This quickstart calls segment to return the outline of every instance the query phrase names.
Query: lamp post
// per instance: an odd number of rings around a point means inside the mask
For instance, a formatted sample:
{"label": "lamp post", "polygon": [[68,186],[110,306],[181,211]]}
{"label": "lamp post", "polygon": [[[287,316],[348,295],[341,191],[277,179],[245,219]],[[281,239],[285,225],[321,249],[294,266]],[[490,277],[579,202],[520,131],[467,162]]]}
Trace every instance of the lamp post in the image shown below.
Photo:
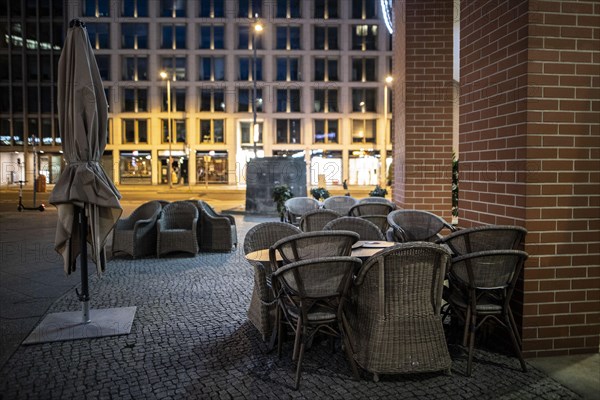
{"label": "lamp post", "polygon": [[167,86],[167,107],[168,115],[167,119],[168,129],[168,143],[169,161],[167,173],[168,177],[169,188],[172,188],[172,141],[171,106],[171,87],[170,82],[171,78],[167,72],[164,70],[160,72],[160,77],[164,80],[166,80]]}
{"label": "lamp post", "polygon": [[387,141],[389,134],[387,113],[388,115],[388,94],[389,86],[393,81],[393,76],[389,75],[385,77],[384,94],[384,129],[383,148],[381,152],[381,161],[382,165],[381,178],[382,179],[381,186],[385,188],[387,185]]}
{"label": "lamp post", "polygon": [[257,58],[256,39],[256,35],[262,32],[263,27],[257,20],[259,14],[255,14],[255,18],[254,29],[252,33],[253,61],[252,75],[253,85],[252,107],[253,115],[253,143],[254,157],[257,158],[257,142],[259,139],[259,128],[257,124],[257,108],[256,104],[257,100],[257,85],[256,80]]}

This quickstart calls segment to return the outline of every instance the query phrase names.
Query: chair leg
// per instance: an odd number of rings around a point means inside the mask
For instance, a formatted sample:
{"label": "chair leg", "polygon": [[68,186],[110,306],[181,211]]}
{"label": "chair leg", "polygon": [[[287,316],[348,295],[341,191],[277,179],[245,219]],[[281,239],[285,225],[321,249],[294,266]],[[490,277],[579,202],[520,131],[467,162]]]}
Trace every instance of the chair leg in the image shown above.
{"label": "chair leg", "polygon": [[339,327],[341,334],[343,346],[349,363],[351,368],[352,373],[355,380],[361,380],[354,360],[349,341],[342,326],[344,324],[339,324]]}
{"label": "chair leg", "polygon": [[297,390],[299,389],[299,386],[301,374],[301,370],[303,358],[304,357],[305,345],[304,340],[301,341],[300,348],[298,358],[296,371],[295,378],[295,384],[294,389]]}
{"label": "chair leg", "polygon": [[468,357],[467,370],[466,374],[469,378],[471,376],[472,368],[472,360],[473,356],[475,339],[476,323],[476,316],[477,315],[473,314],[468,324],[466,320],[464,324],[469,326],[469,342]]}
{"label": "chair leg", "polygon": [[464,320],[465,327],[464,325],[463,339],[462,344],[463,342],[463,347],[467,347],[467,344],[469,336],[469,326],[471,318],[471,310],[469,306],[467,306],[465,313],[465,322]]}
{"label": "chair leg", "polygon": [[298,317],[297,322],[295,336],[293,352],[292,359],[294,361],[297,359],[298,355],[300,340],[304,340],[302,333],[303,325],[302,327],[302,322],[300,317]]}
{"label": "chair leg", "polygon": [[282,346],[282,332],[283,330],[281,318],[282,318],[281,314],[282,312],[279,305],[278,305],[276,321],[277,329],[277,354],[279,359],[281,358]]}
{"label": "chair leg", "polygon": [[511,325],[511,326],[519,344],[520,347],[522,345],[522,341],[520,335],[520,334],[518,331],[516,322],[514,318],[514,316],[510,308],[508,308],[508,315],[510,319]]}
{"label": "chair leg", "polygon": [[516,327],[513,327],[509,314],[505,313],[506,326],[510,334],[513,347],[518,358],[523,372],[527,372],[527,367],[522,355],[515,333]]}

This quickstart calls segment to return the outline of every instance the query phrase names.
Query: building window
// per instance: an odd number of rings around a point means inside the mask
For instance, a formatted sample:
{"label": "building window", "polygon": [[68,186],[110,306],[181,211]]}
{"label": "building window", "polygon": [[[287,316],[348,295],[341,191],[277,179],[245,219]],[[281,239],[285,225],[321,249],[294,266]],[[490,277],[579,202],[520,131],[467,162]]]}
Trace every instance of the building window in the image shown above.
{"label": "building window", "polygon": [[314,112],[320,113],[337,112],[339,111],[338,104],[338,89],[314,89],[314,99],[313,108]]}
{"label": "building window", "polygon": [[376,101],[377,89],[370,89],[356,88],[352,90],[352,112],[376,112]]}
{"label": "building window", "polygon": [[[253,93],[253,89],[238,89],[238,112],[252,112],[252,105],[251,105]],[[256,112],[263,112],[263,103],[262,89],[257,89],[256,100]]]}
{"label": "building window", "polygon": [[122,184],[150,184],[152,177],[152,158],[150,152],[143,152],[120,152],[119,158],[120,172],[120,180]]}
{"label": "building window", "polygon": [[221,81],[225,80],[225,57],[214,57],[200,56],[198,65],[199,75],[198,79],[202,81]]}
{"label": "building window", "polygon": [[336,19],[339,17],[338,12],[338,0],[315,0],[315,8],[314,15],[315,19]]}
{"label": "building window", "polygon": [[106,49],[110,48],[109,23],[86,23],[86,26],[90,43],[93,49]]}
{"label": "building window", "polygon": [[[175,88],[171,87],[171,112],[186,112],[186,88]],[[167,89],[163,87],[162,96],[162,111],[165,112],[169,111],[168,108]]]}
{"label": "building window", "polygon": [[[83,0],[83,5],[82,16],[87,17],[107,17],[109,16],[111,0]],[[31,2],[27,2],[28,4]]]}
{"label": "building window", "polygon": [[163,70],[167,71],[169,74],[173,74],[174,80],[179,81],[184,81],[187,79],[186,74],[186,57],[164,57],[161,62]]}
{"label": "building window", "polygon": [[260,18],[262,15],[262,0],[239,0],[236,2],[238,6],[238,10],[237,17],[242,18],[254,18],[257,14]]}
{"label": "building window", "polygon": [[314,29],[314,46],[313,46],[315,50],[339,50],[338,39],[338,27],[334,26],[315,26]]}
{"label": "building window", "polygon": [[148,80],[148,58],[144,56],[140,57],[130,56],[132,57],[125,56],[123,59],[123,80],[138,81],[144,81]]}
{"label": "building window", "polygon": [[296,50],[301,49],[300,32],[300,26],[276,26],[276,49],[281,50]]}
{"label": "building window", "polygon": [[342,171],[343,160],[342,151],[325,151],[321,149],[311,151],[310,177],[311,185],[317,186],[319,183],[319,175],[325,175],[325,180],[327,185],[338,185],[342,184],[343,169]]}
{"label": "building window", "polygon": [[224,119],[200,119],[200,144],[215,143],[225,143],[224,124]]}
{"label": "building window", "polygon": [[[172,143],[186,143],[186,119],[171,119],[172,135]],[[169,119],[162,119],[162,143],[165,144],[169,143],[169,132],[168,127]]]}
{"label": "building window", "polygon": [[136,18],[141,17],[148,17],[148,0],[125,0],[121,2],[122,6],[122,17],[132,17]]}
{"label": "building window", "polygon": [[121,47],[125,49],[148,49],[148,24],[142,23],[121,23],[121,36],[122,42]]}
{"label": "building window", "polygon": [[174,18],[181,17],[186,17],[186,6],[187,0],[161,0],[160,5],[160,17],[170,17]]}
{"label": "building window", "polygon": [[224,26],[220,25],[201,25],[199,28],[199,34],[198,41],[200,49],[224,49],[225,39],[225,31]]}
{"label": "building window", "polygon": [[377,58],[361,58],[352,58],[352,81],[358,82],[377,81]]}
{"label": "building window", "polygon": [[225,112],[225,94],[224,90],[220,89],[200,89],[199,94],[199,106],[198,110],[202,112]]}
{"label": "building window", "polygon": [[237,26],[238,32],[238,38],[237,49],[247,49],[252,50],[253,48],[252,42],[254,39],[254,44],[257,50],[263,49],[263,41],[262,39],[264,35],[260,34],[255,34],[251,33],[253,28],[249,25],[244,24]]}
{"label": "building window", "polygon": [[280,57],[276,59],[277,72],[276,79],[278,81],[296,81],[301,80],[301,75],[299,71],[299,59],[297,58]]}
{"label": "building window", "polygon": [[147,111],[147,89],[135,88],[130,89],[123,89],[123,95],[124,99],[123,108],[122,112],[143,112]]}
{"label": "building window", "polygon": [[[243,81],[252,81],[253,75],[252,71],[254,67],[254,61],[252,57],[240,57],[238,60],[239,69],[238,70],[238,80]],[[256,58],[256,81],[263,81],[262,70],[262,58]]]}
{"label": "building window", "polygon": [[162,25],[162,36],[161,49],[186,49],[186,25],[180,24],[176,25]]}
{"label": "building window", "polygon": [[148,121],[145,119],[123,119],[123,131],[122,142],[128,144],[142,144],[140,143],[148,144]]}
{"label": "building window", "polygon": [[320,119],[314,121],[315,130],[314,131],[314,143],[339,143],[339,120],[318,120]]}
{"label": "building window", "polygon": [[96,54],[95,56],[100,75],[101,79],[107,81],[111,81],[110,76],[111,78],[110,71],[110,55],[100,55]]}
{"label": "building window", "polygon": [[[240,122],[241,144],[250,145],[254,144],[253,137],[252,122]],[[258,140],[255,142],[258,144],[263,142],[263,122],[257,122],[259,133]]]}
{"label": "building window", "polygon": [[300,0],[277,0],[276,9],[276,18],[301,18],[301,5]]}
{"label": "building window", "polygon": [[225,0],[203,0],[199,2],[199,17],[204,18],[224,18],[224,6]]}
{"label": "building window", "polygon": [[314,81],[339,81],[338,72],[338,59],[322,58],[315,58],[314,63]]}
{"label": "building window", "polygon": [[356,25],[352,26],[352,50],[377,50],[378,25],[368,25]]}
{"label": "building window", "polygon": [[[41,123],[42,123],[40,132],[41,144],[44,145],[53,145],[56,143],[55,142],[52,131],[52,119],[48,118],[42,118]],[[55,144],[59,144],[61,142],[59,142]]]}
{"label": "building window", "polygon": [[276,144],[301,144],[300,119],[276,119]]}
{"label": "building window", "polygon": [[375,143],[376,133],[376,119],[352,119],[352,143]]}
{"label": "building window", "polygon": [[373,19],[377,18],[376,9],[376,0],[352,0],[352,19]]}
{"label": "building window", "polygon": [[300,89],[277,89],[277,112],[300,112]]}

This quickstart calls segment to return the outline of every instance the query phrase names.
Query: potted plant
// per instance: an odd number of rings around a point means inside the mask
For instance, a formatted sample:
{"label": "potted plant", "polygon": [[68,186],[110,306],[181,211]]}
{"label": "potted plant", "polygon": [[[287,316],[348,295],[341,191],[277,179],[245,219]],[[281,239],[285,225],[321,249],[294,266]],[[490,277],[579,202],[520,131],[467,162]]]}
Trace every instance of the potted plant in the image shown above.
{"label": "potted plant", "polygon": [[318,188],[312,188],[310,191],[311,195],[317,200],[322,200],[327,198],[330,197],[330,193],[327,189],[320,187],[316,187]]}
{"label": "potted plant", "polygon": [[283,185],[278,185],[273,188],[272,195],[273,200],[276,204],[277,210],[281,221],[285,220],[284,219],[285,207],[285,202],[289,199],[293,197],[293,194],[289,186],[285,184],[281,184]]}
{"label": "potted plant", "polygon": [[376,185],[376,186],[373,190],[369,192],[369,196],[374,197],[385,197],[387,194],[387,189],[383,188],[382,188],[378,185]]}

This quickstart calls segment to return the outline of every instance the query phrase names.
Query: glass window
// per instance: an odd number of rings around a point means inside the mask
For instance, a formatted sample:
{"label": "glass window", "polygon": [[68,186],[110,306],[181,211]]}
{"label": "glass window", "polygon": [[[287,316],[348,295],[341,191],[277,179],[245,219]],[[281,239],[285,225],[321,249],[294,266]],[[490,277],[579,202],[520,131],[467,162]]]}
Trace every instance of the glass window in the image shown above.
{"label": "glass window", "polygon": [[338,81],[338,59],[315,58],[314,63],[314,81]]}
{"label": "glass window", "polygon": [[224,57],[200,57],[198,66],[199,72],[199,80],[210,81],[223,81],[225,76],[225,62]]}
{"label": "glass window", "polygon": [[300,120],[298,119],[276,119],[276,144],[301,144]]}
{"label": "glass window", "polygon": [[199,16],[203,18],[220,18],[224,17],[224,0],[201,0],[199,3]]}
{"label": "glass window", "polygon": [[296,26],[276,26],[276,49],[285,50],[295,50],[301,48],[300,37],[300,27]]}
{"label": "glass window", "polygon": [[338,120],[318,120],[320,119],[314,121],[315,125],[314,136],[314,143],[339,143],[339,129],[338,131],[339,124]]}
{"label": "glass window", "polygon": [[123,135],[122,139],[123,143],[131,143],[135,144],[142,143],[148,143],[148,124],[146,119],[123,119]]}
{"label": "glass window", "polygon": [[105,17],[109,16],[109,13],[111,0],[83,0],[83,6],[82,15],[86,17]]}
{"label": "glass window", "polygon": [[52,103],[56,104],[56,96],[57,94],[55,89],[54,93],[54,97],[50,86],[43,86],[40,88],[41,92],[40,102],[41,104],[41,113],[48,113],[52,112]]}
{"label": "glass window", "polygon": [[124,100],[123,107],[123,112],[143,112],[147,111],[147,89],[136,88],[123,89],[123,96]]}
{"label": "glass window", "polygon": [[54,145],[55,143],[52,131],[52,119],[48,118],[43,118],[40,133],[41,141],[42,145]]}
{"label": "glass window", "polygon": [[[182,119],[171,119],[172,135],[173,138],[172,143],[186,143],[186,120]],[[162,119],[162,143],[169,143],[169,132],[168,119]]]}
{"label": "glass window", "polygon": [[277,93],[277,112],[300,112],[300,89],[278,89],[276,93]]}
{"label": "glass window", "polygon": [[14,145],[23,145],[24,141],[24,123],[23,119],[18,118],[14,118],[16,119],[13,119],[13,135]]}
{"label": "glass window", "polygon": [[239,0],[236,2],[238,6],[238,11],[237,16],[240,18],[252,18],[256,16],[262,16],[262,0]]}
{"label": "glass window", "polygon": [[326,26],[328,27],[320,26],[314,26],[314,43],[313,47],[317,50],[339,50],[338,39],[338,27]]}
{"label": "glass window", "polygon": [[[238,89],[238,112],[252,112],[251,101],[253,94],[253,89]],[[263,112],[263,103],[262,89],[257,89],[256,100],[256,112]]]}
{"label": "glass window", "polygon": [[148,0],[124,0],[121,2],[122,6],[122,16],[127,17],[148,17]]}
{"label": "glass window", "polygon": [[200,143],[204,144],[209,143],[225,143],[224,126],[224,119],[200,119]]}
{"label": "glass window", "polygon": [[276,18],[300,18],[301,14],[301,7],[300,0],[277,0],[276,9]]}
{"label": "glass window", "polygon": [[161,48],[166,49],[186,49],[186,25],[162,25],[162,37]]}
{"label": "glass window", "polygon": [[352,50],[377,50],[378,25],[356,25],[352,27]]}
{"label": "glass window", "polygon": [[213,26],[213,48],[216,49],[224,49],[225,43],[225,31],[224,26]]}
{"label": "glass window", "polygon": [[[185,112],[186,102],[186,88],[175,88],[171,87],[171,102],[172,112]],[[167,89],[163,87],[162,96],[162,111],[164,112],[168,111],[168,106]]]}
{"label": "glass window", "polygon": [[147,57],[134,57],[136,56],[129,57],[125,56],[123,60],[123,80],[142,81],[148,80],[148,61]]}
{"label": "glass window", "polygon": [[186,0],[161,0],[160,8],[161,12],[160,17],[172,17],[174,18],[179,17],[186,17]]}
{"label": "glass window", "polygon": [[224,34],[224,26],[220,25],[202,25],[199,29],[199,48],[204,49],[223,49],[225,41]]}
{"label": "glass window", "polygon": [[352,19],[372,19],[377,18],[376,11],[376,0],[352,0]]}
{"label": "glass window", "polygon": [[334,19],[338,18],[338,0],[315,0],[315,10],[314,14],[316,19]]}
{"label": "glass window", "polygon": [[95,55],[96,61],[99,69],[100,75],[102,80],[111,80],[110,69],[110,55],[97,55],[99,54]]}
{"label": "glass window", "polygon": [[373,58],[359,58],[352,58],[352,81],[364,82],[371,81],[377,81],[377,59]]}
{"label": "glass window", "polygon": [[148,24],[142,23],[122,23],[121,26],[122,31],[121,32],[121,47],[125,49],[148,49]]}
{"label": "glass window", "polygon": [[352,119],[352,143],[376,143],[376,119]]}
{"label": "glass window", "polygon": [[[245,81],[252,81],[252,72],[254,64],[252,63],[254,62],[253,58],[243,57],[238,58],[238,80]],[[256,58],[256,81],[263,81],[262,70],[262,58]]]}
{"label": "glass window", "polygon": [[377,89],[365,89],[361,88],[357,89],[352,89],[352,111],[357,112],[377,112],[376,99]]}
{"label": "glass window", "polygon": [[186,57],[166,57],[162,59],[162,69],[169,72],[174,74],[174,80],[183,81],[187,79],[186,74]]}
{"label": "glass window", "polygon": [[[243,121],[245,122],[240,122],[241,142],[243,144],[253,144],[253,138],[252,122],[247,122]],[[256,142],[257,144],[263,142],[263,122],[257,122],[258,127],[259,135]]]}
{"label": "glass window", "polygon": [[225,112],[225,93],[223,89],[200,89],[199,102],[199,111],[214,112]]}
{"label": "glass window", "polygon": [[108,23],[86,23],[86,26],[90,43],[93,49],[105,49],[110,48],[109,25]]}
{"label": "glass window", "polygon": [[276,77],[276,81],[297,81],[301,79],[299,68],[299,58],[294,58],[280,57],[276,59],[277,72]]}
{"label": "glass window", "polygon": [[28,87],[27,90],[27,104],[28,112],[38,112],[38,88],[36,87]]}
{"label": "glass window", "polygon": [[338,112],[338,89],[314,89],[314,106],[313,108],[314,112]]}

